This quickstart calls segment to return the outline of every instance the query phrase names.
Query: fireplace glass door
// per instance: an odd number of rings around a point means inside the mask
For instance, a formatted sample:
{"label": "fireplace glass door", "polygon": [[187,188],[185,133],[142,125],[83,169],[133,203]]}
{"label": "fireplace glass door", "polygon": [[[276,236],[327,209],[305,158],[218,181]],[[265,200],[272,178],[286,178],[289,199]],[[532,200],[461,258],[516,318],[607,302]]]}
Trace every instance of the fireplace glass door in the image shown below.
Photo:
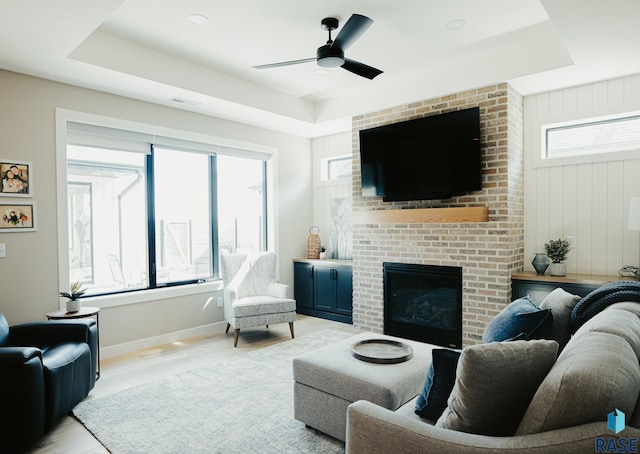
{"label": "fireplace glass door", "polygon": [[462,348],[462,268],[455,267],[393,263],[384,263],[384,330],[386,334],[453,348]]}

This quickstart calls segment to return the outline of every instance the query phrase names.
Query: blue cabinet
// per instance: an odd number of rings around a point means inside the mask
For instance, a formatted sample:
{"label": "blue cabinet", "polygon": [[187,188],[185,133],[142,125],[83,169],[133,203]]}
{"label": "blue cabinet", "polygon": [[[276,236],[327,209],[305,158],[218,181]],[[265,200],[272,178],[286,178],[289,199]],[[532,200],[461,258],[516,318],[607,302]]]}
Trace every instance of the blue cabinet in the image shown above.
{"label": "blue cabinet", "polygon": [[303,314],[349,323],[352,323],[352,290],[353,284],[352,267],[340,261],[308,260],[310,261],[294,261],[294,294],[297,304],[297,312]]}
{"label": "blue cabinet", "polygon": [[308,263],[294,262],[294,298],[296,301],[298,311],[299,313],[301,308],[309,309],[313,309],[314,305],[314,278],[313,274],[314,272],[313,265]]}

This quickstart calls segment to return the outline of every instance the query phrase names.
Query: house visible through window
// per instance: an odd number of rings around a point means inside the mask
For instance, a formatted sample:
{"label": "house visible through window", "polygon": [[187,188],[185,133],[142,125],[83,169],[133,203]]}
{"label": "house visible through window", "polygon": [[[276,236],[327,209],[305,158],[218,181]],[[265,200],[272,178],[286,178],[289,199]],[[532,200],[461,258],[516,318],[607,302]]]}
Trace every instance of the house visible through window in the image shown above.
{"label": "house visible through window", "polygon": [[197,282],[218,276],[217,262],[221,252],[266,250],[267,156],[259,152],[254,156],[245,150],[235,155],[233,149],[202,144],[201,149],[191,149],[192,143],[179,147],[180,140],[141,136],[123,138],[127,132],[71,124],[68,136],[67,155],[67,179],[69,270],[70,282],[80,281],[89,289],[88,294],[104,294]]}
{"label": "house visible through window", "polygon": [[635,113],[606,118],[585,120],[556,126],[552,125],[544,127],[545,145],[543,159],[549,159],[629,151],[640,150],[640,114]]}

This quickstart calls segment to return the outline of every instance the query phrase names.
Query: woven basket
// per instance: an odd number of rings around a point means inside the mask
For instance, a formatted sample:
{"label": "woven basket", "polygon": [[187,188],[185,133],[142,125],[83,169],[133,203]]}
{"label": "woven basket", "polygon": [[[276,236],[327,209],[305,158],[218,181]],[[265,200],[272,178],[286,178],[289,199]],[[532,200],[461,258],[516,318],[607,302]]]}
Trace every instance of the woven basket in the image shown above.
{"label": "woven basket", "polygon": [[307,259],[319,259],[320,255],[321,247],[321,240],[319,234],[319,227],[313,226],[309,229],[308,246],[308,254]]}

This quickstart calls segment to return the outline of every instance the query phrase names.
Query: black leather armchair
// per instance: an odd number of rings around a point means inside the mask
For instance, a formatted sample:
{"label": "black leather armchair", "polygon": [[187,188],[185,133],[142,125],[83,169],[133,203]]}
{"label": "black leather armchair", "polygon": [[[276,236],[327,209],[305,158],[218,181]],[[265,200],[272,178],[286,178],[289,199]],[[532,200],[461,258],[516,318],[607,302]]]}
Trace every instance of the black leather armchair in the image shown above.
{"label": "black leather armchair", "polygon": [[27,449],[50,429],[60,417],[64,416],[91,391],[95,384],[97,359],[98,337],[96,322],[90,319],[64,321],[60,320],[28,323],[10,327],[4,315],[0,311],[0,452],[12,452]]}

